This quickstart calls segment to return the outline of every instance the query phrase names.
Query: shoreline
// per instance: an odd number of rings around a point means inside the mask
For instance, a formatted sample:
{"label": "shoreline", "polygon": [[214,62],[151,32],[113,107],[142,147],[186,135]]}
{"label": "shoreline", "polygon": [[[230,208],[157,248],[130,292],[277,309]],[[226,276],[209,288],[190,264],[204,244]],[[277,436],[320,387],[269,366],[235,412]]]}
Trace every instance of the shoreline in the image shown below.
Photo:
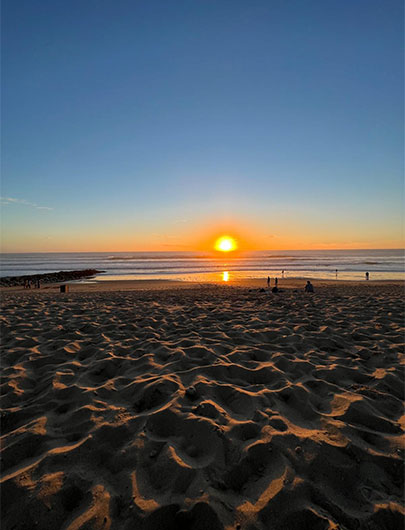
{"label": "shoreline", "polygon": [[[236,287],[256,289],[264,288],[267,293],[266,278],[247,278],[245,279],[237,279],[226,281],[215,280],[209,281],[186,281],[162,279],[113,280],[99,280],[93,279],[73,281],[63,281],[48,283],[44,285],[39,289],[34,288],[30,289],[26,289],[22,286],[0,286],[0,293],[13,292],[24,292],[59,291],[61,285],[69,285],[69,292],[91,292],[114,291],[153,290],[187,289],[216,286],[229,287],[229,288]],[[389,285],[401,287],[405,290],[405,280],[329,280],[310,279],[315,288],[355,286],[376,286]],[[304,289],[307,278],[287,278],[278,280],[278,286],[280,290]],[[274,279],[272,279],[270,290],[274,285]]]}
{"label": "shoreline", "polygon": [[74,252],[2,254],[0,276],[35,276],[39,273],[44,274],[54,274],[58,271],[72,271],[87,268],[104,271],[93,278],[98,281],[146,280],[200,282],[222,281],[223,276],[233,280],[275,277],[282,279],[282,270],[286,279],[334,280],[360,281],[365,279],[365,273],[369,272],[371,280],[405,280],[405,249],[337,249],[332,251],[327,249],[314,250],[279,250],[243,251],[230,255],[221,253],[196,251],[174,251],[86,252]]}

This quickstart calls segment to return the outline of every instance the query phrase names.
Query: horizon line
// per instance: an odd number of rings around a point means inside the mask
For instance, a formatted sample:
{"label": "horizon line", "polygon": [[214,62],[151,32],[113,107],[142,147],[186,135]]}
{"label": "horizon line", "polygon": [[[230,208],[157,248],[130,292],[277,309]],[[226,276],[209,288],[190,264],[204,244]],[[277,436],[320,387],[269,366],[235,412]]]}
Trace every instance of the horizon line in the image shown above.
{"label": "horizon line", "polygon": [[[183,253],[209,252],[219,254],[219,252],[214,250],[137,250],[101,251],[94,251],[90,250],[86,251],[65,251],[57,250],[55,251],[39,251],[17,252],[4,252],[0,251],[0,255],[5,254],[87,254],[91,253],[93,254],[100,253],[98,254],[117,253],[152,253],[156,252],[163,253],[172,253],[176,252]],[[383,248],[354,248],[321,248],[299,249],[255,249],[231,251],[225,255],[230,255],[242,252],[289,252],[314,251],[312,252],[321,251],[345,251],[358,250],[362,251],[379,250],[401,250],[405,251],[405,247]]]}

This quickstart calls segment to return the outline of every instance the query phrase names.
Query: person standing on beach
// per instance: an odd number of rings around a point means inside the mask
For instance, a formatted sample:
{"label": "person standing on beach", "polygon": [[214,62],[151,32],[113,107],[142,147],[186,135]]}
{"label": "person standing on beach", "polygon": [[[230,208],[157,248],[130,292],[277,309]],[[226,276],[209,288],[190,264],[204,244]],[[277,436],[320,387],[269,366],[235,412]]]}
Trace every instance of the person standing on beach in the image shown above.
{"label": "person standing on beach", "polygon": [[270,288],[271,280],[269,276],[267,278],[267,287]]}
{"label": "person standing on beach", "polygon": [[336,280],[338,277],[338,269],[335,270]]}
{"label": "person standing on beach", "polygon": [[367,272],[365,273],[366,281],[370,280],[369,279],[369,272]]}
{"label": "person standing on beach", "polygon": [[278,287],[278,278],[275,278],[275,287]]}

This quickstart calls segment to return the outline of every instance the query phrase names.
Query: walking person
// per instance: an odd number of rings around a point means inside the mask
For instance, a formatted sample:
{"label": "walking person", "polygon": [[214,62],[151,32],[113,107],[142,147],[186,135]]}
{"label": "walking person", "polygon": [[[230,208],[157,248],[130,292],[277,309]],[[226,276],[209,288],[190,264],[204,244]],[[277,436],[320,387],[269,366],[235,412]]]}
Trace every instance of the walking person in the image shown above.
{"label": "walking person", "polygon": [[270,288],[271,280],[269,276],[267,278],[267,287]]}
{"label": "walking person", "polygon": [[365,275],[366,281],[370,280],[369,279],[369,272],[366,272]]}

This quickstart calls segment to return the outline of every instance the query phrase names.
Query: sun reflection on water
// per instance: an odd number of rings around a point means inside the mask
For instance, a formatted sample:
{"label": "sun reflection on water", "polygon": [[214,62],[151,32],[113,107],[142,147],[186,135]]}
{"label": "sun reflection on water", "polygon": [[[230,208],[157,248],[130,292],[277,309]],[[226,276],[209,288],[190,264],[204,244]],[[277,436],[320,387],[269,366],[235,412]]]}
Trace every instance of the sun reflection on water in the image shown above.
{"label": "sun reflection on water", "polygon": [[224,271],[222,274],[222,279],[224,282],[228,282],[229,280],[229,273],[228,271]]}

